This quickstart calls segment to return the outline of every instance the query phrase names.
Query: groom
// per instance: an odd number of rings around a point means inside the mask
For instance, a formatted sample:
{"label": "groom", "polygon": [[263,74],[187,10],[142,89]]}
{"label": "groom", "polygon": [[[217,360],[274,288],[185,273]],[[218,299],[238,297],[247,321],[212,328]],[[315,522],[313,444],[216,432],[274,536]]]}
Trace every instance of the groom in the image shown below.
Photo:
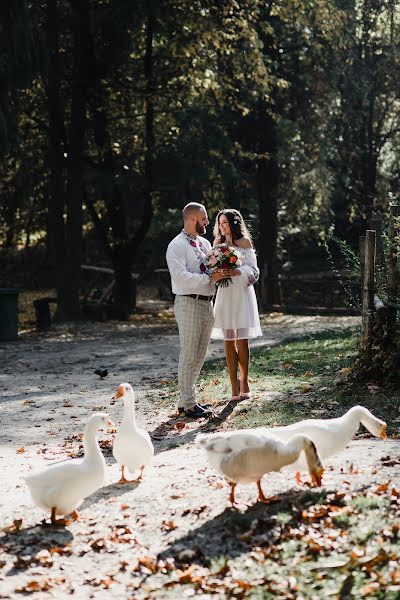
{"label": "groom", "polygon": [[211,246],[208,240],[201,236],[205,234],[209,221],[204,205],[192,202],[186,205],[183,210],[183,220],[184,228],[170,243],[167,249],[166,258],[171,277],[172,290],[175,295],[174,310],[179,332],[180,348],[178,372],[178,385],[179,393],[178,410],[181,415],[195,419],[210,416],[212,412],[196,402],[196,396],[195,385],[204,362],[214,320],[212,300],[215,293],[215,283],[227,276],[223,273],[215,272],[208,274],[204,265],[204,260]]}

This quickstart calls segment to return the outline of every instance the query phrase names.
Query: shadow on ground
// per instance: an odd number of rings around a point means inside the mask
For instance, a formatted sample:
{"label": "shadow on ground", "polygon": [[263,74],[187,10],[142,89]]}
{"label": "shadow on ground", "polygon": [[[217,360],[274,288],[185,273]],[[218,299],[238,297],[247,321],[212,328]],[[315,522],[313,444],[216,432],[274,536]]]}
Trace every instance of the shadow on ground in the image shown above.
{"label": "shadow on ground", "polygon": [[34,526],[23,529],[13,533],[9,533],[2,537],[2,546],[11,556],[15,556],[15,560],[11,568],[5,575],[13,575],[19,572],[27,570],[36,564],[41,565],[40,559],[35,556],[41,551],[46,550],[51,551],[57,549],[62,553],[69,553],[68,547],[72,544],[74,537],[72,533],[66,528],[39,524]]}
{"label": "shadow on ground", "polygon": [[[227,559],[239,557],[249,551],[249,546],[256,546],[271,547],[278,541],[288,524],[294,525],[301,517],[302,511],[317,501],[324,499],[327,492],[323,490],[314,491],[310,490],[303,491],[289,490],[270,499],[268,504],[258,502],[250,506],[243,512],[233,508],[227,508],[214,518],[204,523],[196,529],[192,529],[188,534],[174,541],[170,547],[159,555],[160,559],[174,558],[176,563],[185,564],[185,559],[180,560],[180,553],[190,552],[191,557],[188,563],[198,562],[199,564],[208,565],[212,559],[223,557]],[[280,513],[285,513],[287,519],[283,522],[276,516]]]}
{"label": "shadow on ground", "polygon": [[[200,433],[211,433],[222,424],[239,404],[239,402],[228,402],[220,412],[216,413],[210,418],[206,420],[204,419],[197,421],[178,416],[174,416],[163,422],[153,430],[149,432],[154,444],[155,454],[170,450],[194,441],[195,437]],[[186,425],[194,424],[199,426],[190,429],[180,428],[183,423]]]}

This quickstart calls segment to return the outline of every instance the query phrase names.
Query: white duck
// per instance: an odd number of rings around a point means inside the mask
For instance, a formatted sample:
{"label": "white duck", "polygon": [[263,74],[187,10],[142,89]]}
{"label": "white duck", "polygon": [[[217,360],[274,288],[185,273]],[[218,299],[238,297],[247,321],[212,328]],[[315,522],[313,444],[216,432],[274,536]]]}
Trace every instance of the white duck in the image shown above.
{"label": "white duck", "polygon": [[122,383],[118,388],[116,399],[123,397],[124,401],[124,410],[122,422],[114,440],[113,449],[114,458],[121,467],[121,478],[118,483],[125,483],[129,481],[125,477],[124,472],[126,466],[131,473],[140,468],[140,474],[136,481],[141,481],[144,468],[152,463],[154,453],[154,449],[149,433],[136,425],[135,412],[135,395],[131,385],[127,383]]}
{"label": "white duck", "polygon": [[273,435],[254,430],[241,430],[237,431],[212,434],[199,434],[196,438],[196,443],[206,450],[209,462],[215,468],[227,479],[231,487],[229,499],[232,505],[236,505],[234,493],[237,484],[257,483],[259,495],[258,500],[264,502],[268,502],[261,487],[261,479],[264,474],[274,471],[279,471],[282,467],[295,461],[303,450],[305,454],[312,480],[315,485],[321,485],[321,480],[323,468],[314,445],[310,438],[305,435],[293,435],[289,441],[283,442]]}
{"label": "white duck", "polygon": [[74,519],[78,518],[77,509],[86,497],[95,492],[103,483],[105,471],[105,460],[99,447],[97,439],[98,429],[113,425],[107,413],[94,413],[89,419],[85,427],[83,436],[84,458],[71,460],[52,465],[40,472],[29,475],[24,478],[30,490],[34,503],[42,509],[51,511],[51,523],[56,524],[68,524],[67,519],[56,519],[56,515],[67,515],[71,514]]}
{"label": "white duck", "polygon": [[[367,430],[375,436],[386,440],[387,424],[373,415],[368,409],[362,406],[354,406],[342,416],[338,418],[326,419],[311,419],[298,422],[284,427],[268,428],[262,428],[261,431],[267,433],[271,433],[282,441],[290,440],[295,434],[304,434],[310,437],[316,446],[318,454],[323,461],[329,457],[345,449],[347,445],[353,437],[362,423]],[[297,460],[288,466],[285,470],[293,471],[297,471],[296,476],[297,481],[300,482],[300,475],[299,471],[306,469],[307,464],[302,454]]]}

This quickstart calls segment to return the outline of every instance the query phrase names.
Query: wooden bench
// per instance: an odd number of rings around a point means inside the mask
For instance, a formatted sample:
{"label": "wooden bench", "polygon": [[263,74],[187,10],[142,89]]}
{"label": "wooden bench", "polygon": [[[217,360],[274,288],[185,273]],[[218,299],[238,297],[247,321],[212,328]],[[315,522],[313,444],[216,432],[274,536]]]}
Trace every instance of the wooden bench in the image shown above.
{"label": "wooden bench", "polygon": [[[92,277],[85,277],[84,288],[81,302],[82,310],[84,313],[93,317],[97,320],[104,321],[109,318],[115,317],[119,317],[118,307],[113,303],[112,296],[115,284],[114,270],[110,268],[87,265],[82,265],[81,269],[83,273],[88,273]],[[57,297],[45,297],[34,300],[34,304],[36,321],[36,329],[42,331],[51,329],[51,320],[50,303],[57,303]],[[141,276],[139,273],[132,273],[132,278],[134,285],[133,304],[136,308],[137,283]]]}
{"label": "wooden bench", "polygon": [[[118,309],[112,300],[113,291],[115,286],[115,273],[113,269],[105,267],[99,267],[88,265],[82,265],[81,270],[93,275],[85,287],[82,300],[82,309],[84,313],[92,315],[97,319],[103,321],[111,317],[119,317]],[[137,288],[137,284],[141,276],[139,273],[131,273],[133,284],[133,308],[136,309]]]}

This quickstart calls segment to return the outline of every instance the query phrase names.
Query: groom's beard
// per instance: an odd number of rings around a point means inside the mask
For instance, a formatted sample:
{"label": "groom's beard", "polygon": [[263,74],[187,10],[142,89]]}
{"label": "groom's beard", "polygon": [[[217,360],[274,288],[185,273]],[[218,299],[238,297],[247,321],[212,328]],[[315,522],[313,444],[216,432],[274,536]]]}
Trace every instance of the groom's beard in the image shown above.
{"label": "groom's beard", "polygon": [[204,235],[206,232],[206,228],[203,226],[197,221],[196,224],[196,232],[200,235]]}

